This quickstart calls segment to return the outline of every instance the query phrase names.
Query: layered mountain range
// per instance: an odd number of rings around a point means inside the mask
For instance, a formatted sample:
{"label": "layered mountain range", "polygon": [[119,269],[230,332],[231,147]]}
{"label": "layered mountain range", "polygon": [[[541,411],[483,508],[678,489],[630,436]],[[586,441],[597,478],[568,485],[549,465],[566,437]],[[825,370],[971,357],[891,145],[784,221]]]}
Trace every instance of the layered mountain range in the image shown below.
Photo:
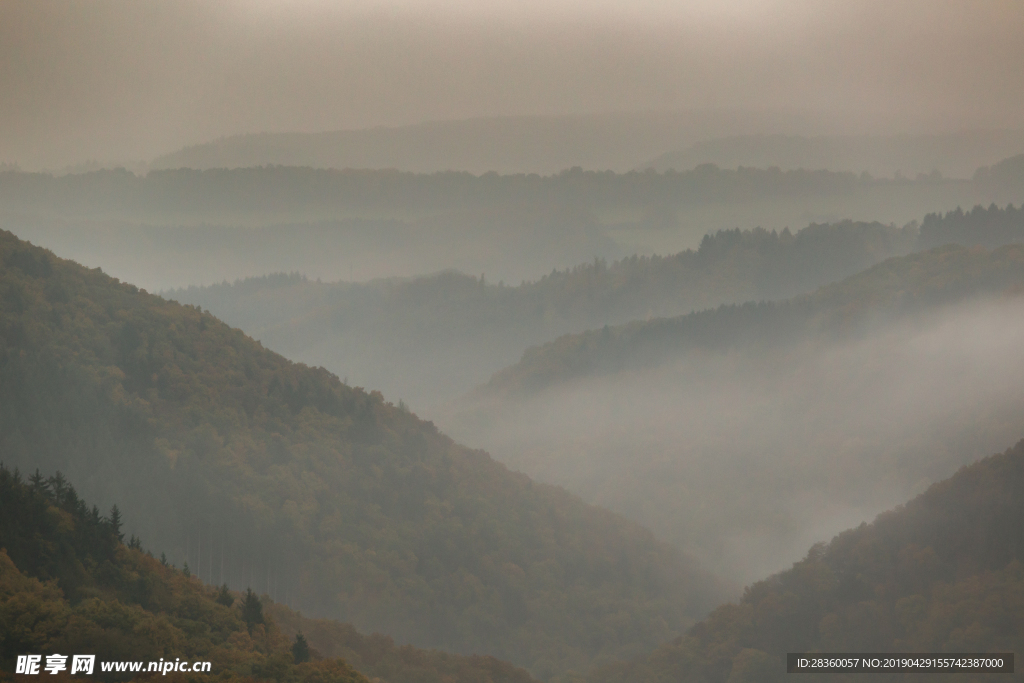
{"label": "layered mountain range", "polygon": [[505,468],[483,452],[459,446],[431,425],[374,392],[348,386],[325,370],[292,363],[197,308],[169,302],[2,233],[0,245],[0,448],[7,466],[63,472],[86,497],[104,506],[117,501],[135,532],[211,583],[256,589],[315,616],[330,616],[422,646],[500,656],[544,676],[649,648],[692,623],[721,596],[717,582],[639,526]]}

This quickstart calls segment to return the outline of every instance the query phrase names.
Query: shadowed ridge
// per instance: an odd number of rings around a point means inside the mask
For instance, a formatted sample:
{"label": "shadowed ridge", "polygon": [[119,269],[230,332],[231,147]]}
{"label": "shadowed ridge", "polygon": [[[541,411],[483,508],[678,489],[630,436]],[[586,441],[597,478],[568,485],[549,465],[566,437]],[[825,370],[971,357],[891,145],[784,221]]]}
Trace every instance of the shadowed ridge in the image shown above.
{"label": "shadowed ridge", "polygon": [[[815,545],[793,568],[748,587],[740,603],[722,606],[685,635],[661,646],[652,655],[590,672],[587,683],[625,683],[629,681],[723,682],[733,680],[785,681],[786,652],[1022,652],[1024,640],[1024,440],[1007,451],[962,468],[957,474],[930,487],[924,494],[860,527],[841,533],[828,544]],[[950,675],[951,680],[974,680],[966,674]],[[911,680],[912,676],[887,676],[884,680]],[[820,680],[841,680],[841,676],[819,675]]]}

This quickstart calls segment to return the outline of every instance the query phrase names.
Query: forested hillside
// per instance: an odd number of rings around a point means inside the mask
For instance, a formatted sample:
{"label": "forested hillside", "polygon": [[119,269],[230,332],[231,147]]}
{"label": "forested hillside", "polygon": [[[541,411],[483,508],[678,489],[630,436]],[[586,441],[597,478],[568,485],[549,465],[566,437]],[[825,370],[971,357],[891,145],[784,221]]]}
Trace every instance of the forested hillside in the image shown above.
{"label": "forested hillside", "polygon": [[[581,377],[651,366],[698,349],[718,349],[746,345],[768,346],[784,344],[809,334],[829,337],[861,333],[888,317],[920,313],[926,309],[984,294],[1019,291],[1024,285],[1024,247],[1017,245],[989,251],[952,246],[888,260],[841,282],[820,287],[815,293],[780,302],[762,302],[727,305],[682,316],[641,321],[566,336],[527,351],[519,363],[494,375],[481,392],[507,394],[535,391]],[[1018,212],[1011,207],[1006,210],[1014,217]]]}
{"label": "forested hillside", "polygon": [[[291,640],[283,636],[251,591],[242,598],[203,584],[186,569],[178,570],[144,552],[134,535],[123,544],[122,520],[116,505],[106,517],[79,498],[75,490],[60,473],[47,479],[37,473],[25,481],[18,472],[0,467],[0,670],[13,673],[17,655],[95,654],[93,678],[104,681],[132,679],[131,673],[102,672],[101,662],[161,660],[211,663],[210,673],[170,674],[170,679],[203,681],[240,679],[289,683],[303,682],[368,683],[367,679],[341,660],[293,656]],[[70,681],[71,657],[67,658],[63,679]]]}
{"label": "forested hillside", "polygon": [[463,448],[411,413],[384,401],[380,394],[350,387],[325,370],[293,364],[197,308],[168,302],[2,233],[0,241],[0,448],[8,465],[62,471],[85,495],[103,505],[118,501],[135,532],[210,583],[249,586],[313,615],[344,619],[364,631],[381,631],[401,641],[460,653],[499,655],[544,677],[650,647],[683,628],[715,600],[715,585],[642,528],[505,468],[484,453]]}
{"label": "forested hillside", "polygon": [[154,171],[142,177],[120,170],[59,176],[0,171],[0,226],[35,242],[50,245],[55,252],[151,289],[165,289],[295,270],[323,280],[367,280],[375,277],[414,276],[452,268],[471,274],[485,273],[492,282],[534,280],[555,269],[600,258],[610,261],[634,254],[669,254],[696,247],[704,235],[722,230],[792,230],[811,223],[833,223],[848,219],[903,225],[928,213],[968,206],[1024,202],[1024,174],[1013,159],[980,172],[971,180],[877,178],[845,172],[745,168],[723,169],[708,164],[686,171],[614,173],[571,169],[547,176],[459,173],[414,174],[388,170],[336,170],[290,167]]}
{"label": "forested hillside", "polygon": [[525,352],[523,359],[437,418],[459,440],[484,447],[498,459],[542,481],[552,482],[642,523],[719,574],[744,583],[789,565],[807,546],[922,491],[923,487],[1024,433],[1024,401],[1018,387],[1024,380],[1024,360],[1018,350],[1024,340],[1024,246],[1016,245],[990,251],[951,245],[887,261],[814,293],[781,302],[731,305],[678,317],[635,322],[569,335]]}
{"label": "forested hillside", "polygon": [[1019,210],[1010,203],[1004,210],[993,204],[986,209],[978,205],[966,213],[959,207],[954,211],[943,214],[928,214],[921,224],[919,242],[923,247],[930,248],[938,245],[951,243],[969,246],[980,245],[990,248],[1013,243],[1024,243],[1024,204]]}
{"label": "forested hillside", "polygon": [[276,275],[205,287],[165,291],[166,297],[207,308],[223,320],[246,331],[289,358],[323,365],[356,383],[377,387],[393,400],[403,399],[419,410],[459,396],[520,356],[524,349],[570,332],[656,316],[673,316],[726,303],[791,297],[850,275],[889,257],[910,251],[918,235],[914,229],[848,221],[829,225],[812,225],[799,231],[729,230],[705,236],[698,248],[663,257],[631,257],[608,264],[600,260],[552,273],[536,281],[510,287],[453,271],[409,280],[386,280],[363,284],[314,282],[296,275]]}
{"label": "forested hillside", "polygon": [[[587,683],[773,681],[786,680],[786,652],[1016,652],[1024,652],[1024,445],[1023,441],[1011,449],[964,468],[905,505],[880,515],[875,521],[841,533],[828,544],[817,544],[793,568],[748,587],[739,603],[722,606],[685,635],[663,645],[651,655],[594,671],[587,676]],[[1015,680],[1018,675],[944,674],[943,681]],[[888,675],[872,674],[872,680],[920,680],[922,674]],[[817,675],[814,680],[849,680],[849,676]]]}
{"label": "forested hillside", "polygon": [[267,598],[205,585],[188,570],[171,567],[163,556],[158,562],[134,535],[125,542],[124,519],[115,505],[107,516],[88,506],[60,473],[44,479],[38,472],[27,479],[0,466],[0,671],[12,671],[17,655],[61,653],[96,654],[95,677],[100,680],[127,679],[127,674],[102,673],[100,662],[178,660],[211,662],[209,675],[194,676],[191,680],[219,680],[242,677],[256,680],[367,683],[349,664],[358,660],[360,671],[382,683],[531,683],[527,672],[490,657],[467,657],[409,647],[397,648],[385,635],[363,636],[347,624],[310,620]]}
{"label": "forested hillside", "polygon": [[480,655],[462,656],[436,650],[425,650],[406,645],[396,645],[393,638],[379,633],[368,635],[361,634],[351,625],[332,620],[307,618],[279,603],[268,602],[265,609],[283,634],[294,640],[301,632],[313,652],[325,657],[341,658],[373,680],[378,678],[384,683],[537,683],[525,670],[491,656]]}

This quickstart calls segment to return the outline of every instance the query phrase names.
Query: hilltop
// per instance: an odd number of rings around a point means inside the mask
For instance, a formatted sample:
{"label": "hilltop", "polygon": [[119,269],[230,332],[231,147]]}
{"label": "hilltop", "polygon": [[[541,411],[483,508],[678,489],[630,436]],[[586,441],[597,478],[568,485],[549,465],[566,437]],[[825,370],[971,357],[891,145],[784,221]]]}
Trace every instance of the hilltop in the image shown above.
{"label": "hilltop", "polygon": [[[1024,243],[1024,204],[1019,209],[1010,204],[1003,209],[993,204],[987,208],[977,205],[965,212],[960,206],[955,210],[944,214],[931,213],[926,216],[921,224],[918,242],[922,247],[929,248],[944,244],[958,244],[968,246],[980,245],[991,248],[1013,243]],[[1016,161],[1024,167],[1024,156]]]}

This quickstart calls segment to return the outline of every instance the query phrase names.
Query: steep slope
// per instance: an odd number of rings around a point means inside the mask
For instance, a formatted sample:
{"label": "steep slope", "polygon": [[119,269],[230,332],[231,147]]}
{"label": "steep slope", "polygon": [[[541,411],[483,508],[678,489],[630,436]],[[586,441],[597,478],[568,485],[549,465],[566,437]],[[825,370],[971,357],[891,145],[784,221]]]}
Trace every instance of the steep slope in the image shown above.
{"label": "steep slope", "polygon": [[519,357],[523,349],[568,333],[640,318],[677,315],[726,303],[790,297],[855,273],[886,258],[908,252],[917,238],[914,229],[846,221],[837,224],[808,226],[797,233],[729,230],[705,236],[698,248],[665,257],[633,257],[608,264],[598,260],[512,287],[452,272],[407,280],[325,284],[298,277],[281,275],[163,293],[169,298],[210,309],[218,317],[251,333],[269,347],[293,359],[320,364],[358,383],[381,388],[389,398],[404,400],[423,410],[461,395]]}
{"label": "steep slope", "polygon": [[496,458],[540,480],[555,483],[643,524],[721,575],[744,583],[789,565],[810,545],[898,503],[1024,431],[1024,401],[1018,388],[1024,380],[1024,296],[1024,246],[1008,246],[992,251],[951,246],[887,261],[846,280],[790,301],[729,306],[674,318],[640,321],[564,337],[526,352],[520,363],[502,372],[437,421],[461,441],[487,448]]}
{"label": "steep slope", "polygon": [[307,618],[280,604],[269,603],[266,610],[282,633],[293,640],[301,633],[307,640],[310,647],[321,656],[342,658],[368,677],[388,683],[537,683],[525,670],[490,656],[461,656],[435,650],[424,650],[405,645],[399,646],[389,637],[382,634],[362,635],[350,625],[331,620]]}
{"label": "steep slope", "polygon": [[[268,599],[206,586],[185,567],[182,571],[154,559],[134,535],[125,545],[120,528],[124,521],[116,507],[105,517],[85,503],[61,474],[44,479],[37,473],[27,480],[0,466],[0,671],[12,671],[17,655],[62,652],[90,653],[98,656],[93,675],[102,680],[128,677],[104,671],[102,662],[176,660],[211,662],[209,674],[196,677],[201,681],[247,677],[251,680],[367,682],[348,665],[358,660],[358,670],[383,683],[532,683],[526,671],[490,657],[467,657],[394,645],[385,635],[363,636],[347,624],[306,618]],[[309,648],[308,657],[293,650],[301,632]]]}
{"label": "steep slope", "polygon": [[369,683],[341,659],[296,660],[291,650],[291,643],[263,613],[260,600],[249,592],[243,600],[205,585],[186,571],[177,570],[143,552],[135,536],[125,545],[116,506],[109,517],[101,517],[95,505],[91,510],[60,474],[46,479],[37,474],[25,482],[19,474],[0,467],[0,671],[13,672],[18,655],[66,654],[64,675],[71,679],[71,654],[95,654],[92,676],[103,681],[132,679],[132,673],[103,670],[113,662],[158,662],[210,662],[208,672],[169,673],[171,680],[245,680],[295,682]]}
{"label": "steep slope", "polygon": [[[903,506],[879,516],[874,522],[842,533],[827,544],[815,545],[804,559],[786,571],[750,586],[739,603],[722,606],[683,636],[662,646],[649,656],[593,672],[586,677],[589,683],[785,680],[786,652],[1016,652],[1024,652],[1024,441],[1013,448],[966,467]],[[881,676],[882,680],[919,680],[920,674]],[[946,674],[944,680],[978,680],[978,676]],[[1016,679],[1013,675],[986,674],[984,680]],[[848,680],[840,676],[818,675],[815,680]]]}
{"label": "steep slope", "polygon": [[597,659],[650,647],[687,624],[713,598],[712,584],[642,528],[498,465],[484,453],[463,448],[405,410],[384,402],[380,394],[347,386],[325,370],[292,364],[206,313],[153,296],[4,234],[0,235],[0,446],[8,465],[64,471],[84,494],[104,505],[117,500],[140,534],[211,583],[250,586],[317,616],[329,616],[418,645],[502,657],[544,676],[588,665]]}

